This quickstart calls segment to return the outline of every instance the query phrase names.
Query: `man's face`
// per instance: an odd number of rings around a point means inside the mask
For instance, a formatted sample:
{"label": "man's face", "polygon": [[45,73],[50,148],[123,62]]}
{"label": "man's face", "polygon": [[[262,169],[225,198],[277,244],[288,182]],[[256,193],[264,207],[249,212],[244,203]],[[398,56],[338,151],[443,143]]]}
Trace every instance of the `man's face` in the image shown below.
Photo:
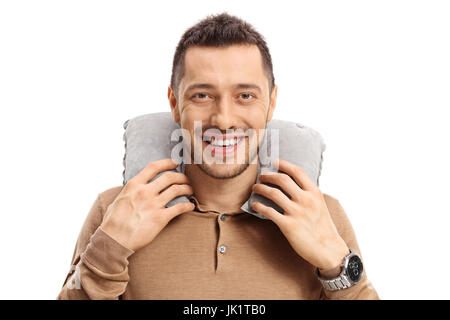
{"label": "man's face", "polygon": [[[191,162],[199,166],[206,174],[217,179],[225,179],[234,177],[245,171],[249,164],[256,164],[258,149],[263,137],[258,130],[265,128],[266,120],[270,122],[275,106],[277,89],[276,85],[270,97],[268,80],[264,72],[261,54],[256,45],[235,45],[223,48],[191,46],[186,52],[185,59],[185,72],[179,86],[178,99],[170,87],[168,94],[172,109],[173,119],[191,134]],[[231,143],[238,142],[235,146],[222,147],[216,146],[226,139]],[[201,156],[201,163],[194,156],[194,152]],[[215,142],[207,141],[210,136],[214,136]],[[198,124],[194,128],[194,120]]]}

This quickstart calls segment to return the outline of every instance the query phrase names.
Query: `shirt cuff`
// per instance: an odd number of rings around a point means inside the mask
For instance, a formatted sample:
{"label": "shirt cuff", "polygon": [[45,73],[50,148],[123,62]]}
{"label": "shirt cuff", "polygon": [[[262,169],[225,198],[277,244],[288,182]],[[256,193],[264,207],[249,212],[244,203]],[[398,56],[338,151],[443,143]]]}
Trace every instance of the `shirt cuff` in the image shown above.
{"label": "shirt cuff", "polygon": [[86,249],[81,255],[81,259],[101,271],[108,274],[117,274],[122,272],[128,267],[128,257],[132,255],[135,251],[127,248],[122,245],[106,233],[99,227],[91,237]]}

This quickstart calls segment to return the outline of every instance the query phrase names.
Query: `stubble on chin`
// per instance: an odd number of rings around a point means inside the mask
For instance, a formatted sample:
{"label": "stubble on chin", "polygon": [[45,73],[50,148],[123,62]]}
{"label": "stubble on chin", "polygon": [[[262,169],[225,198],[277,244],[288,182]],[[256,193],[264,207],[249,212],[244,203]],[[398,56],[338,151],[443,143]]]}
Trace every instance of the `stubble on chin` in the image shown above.
{"label": "stubble on chin", "polygon": [[[252,152],[250,157],[251,161],[249,161],[248,151],[245,158],[246,158],[244,163],[233,164],[226,164],[226,161],[224,159],[224,164],[209,164],[204,161],[197,165],[202,171],[213,178],[218,179],[230,179],[240,175],[249,167],[249,164],[255,162],[253,161],[257,156],[257,149]],[[217,166],[232,166],[227,170],[218,169]]]}
{"label": "stubble on chin", "polygon": [[249,165],[248,163],[233,165],[233,168],[224,172],[220,172],[223,170],[218,170],[214,169],[212,165],[201,163],[202,164],[198,164],[198,167],[209,176],[216,179],[230,179],[235,177],[239,175],[247,169]]}

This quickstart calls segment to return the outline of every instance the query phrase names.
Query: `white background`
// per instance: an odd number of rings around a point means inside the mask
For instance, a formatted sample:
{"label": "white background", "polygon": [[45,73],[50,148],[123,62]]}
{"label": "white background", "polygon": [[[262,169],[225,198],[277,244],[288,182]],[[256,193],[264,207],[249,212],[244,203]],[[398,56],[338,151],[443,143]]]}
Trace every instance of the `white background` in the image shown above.
{"label": "white background", "polygon": [[123,121],[150,112],[169,111],[167,92],[175,47],[184,31],[207,15],[226,11],[251,23],[266,39],[272,54],[276,82],[279,86],[275,118],[299,122],[314,128],[322,134],[326,143],[320,189],[340,200],[355,230],[365,263],[367,274],[382,299],[449,299],[450,278],[446,277],[450,260],[448,247],[450,243],[448,193],[450,152],[447,139],[450,135],[448,111],[450,106],[450,6],[448,1],[183,1],[0,1],[0,98],[2,155],[0,164],[3,172],[0,193],[0,246],[0,299],[55,299],[68,272],[78,233],[89,209],[98,194],[108,188],[122,185]]}

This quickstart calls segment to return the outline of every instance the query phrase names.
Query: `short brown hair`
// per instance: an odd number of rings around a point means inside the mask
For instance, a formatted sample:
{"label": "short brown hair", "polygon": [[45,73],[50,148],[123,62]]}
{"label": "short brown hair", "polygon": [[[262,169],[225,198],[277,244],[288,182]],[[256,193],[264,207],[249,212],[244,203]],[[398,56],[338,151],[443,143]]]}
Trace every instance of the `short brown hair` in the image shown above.
{"label": "short brown hair", "polygon": [[235,44],[253,44],[257,45],[261,53],[263,63],[263,67],[269,82],[269,92],[271,93],[274,86],[274,79],[272,61],[270,53],[264,38],[248,23],[237,17],[225,12],[217,15],[210,15],[185,31],[178,44],[174,55],[171,79],[171,86],[178,98],[179,84],[184,75],[185,67],[185,53],[188,48],[195,45],[201,46],[220,47],[226,47]]}

